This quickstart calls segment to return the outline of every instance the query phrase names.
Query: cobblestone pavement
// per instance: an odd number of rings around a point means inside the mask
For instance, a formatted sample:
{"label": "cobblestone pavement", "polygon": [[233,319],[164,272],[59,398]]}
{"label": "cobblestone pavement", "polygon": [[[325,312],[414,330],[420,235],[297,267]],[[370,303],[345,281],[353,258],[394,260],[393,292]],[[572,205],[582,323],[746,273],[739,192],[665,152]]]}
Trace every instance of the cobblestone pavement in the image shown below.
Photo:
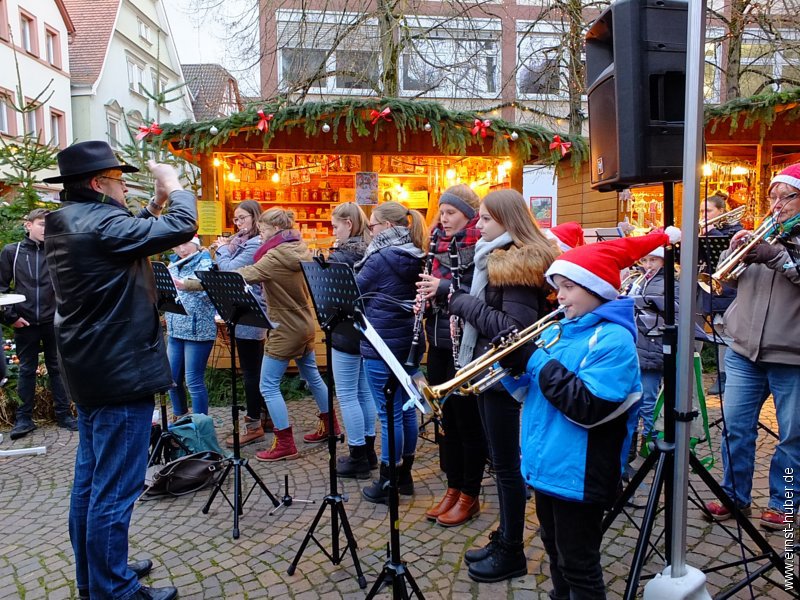
{"label": "cobblestone pavement", "polygon": [[[316,499],[317,505],[295,504],[272,517],[267,514],[273,506],[260,491],[254,491],[246,505],[238,541],[231,538],[232,510],[218,496],[207,516],[200,512],[209,495],[207,491],[185,497],[137,504],[130,532],[131,557],[153,557],[156,567],[144,583],[155,586],[170,584],[177,586],[183,599],[251,599],[255,598],[310,599],[364,598],[365,592],[358,588],[352,559],[348,555],[336,566],[312,543],[306,550],[293,577],[286,573],[328,489],[327,445],[304,445],[301,436],[315,425],[313,401],[306,399],[289,404],[301,457],[295,460],[275,463],[251,463],[273,493],[282,496],[284,475],[289,475],[290,491],[295,497]],[[76,597],[72,557],[67,531],[67,512],[77,435],[48,425],[13,443],[6,435],[0,449],[46,445],[47,455],[0,459],[0,598],[61,599]],[[462,559],[464,551],[477,544],[483,545],[497,524],[497,499],[493,481],[487,477],[482,495],[482,514],[465,526],[447,529],[426,522],[423,514],[446,487],[438,468],[436,445],[421,439],[414,469],[416,495],[400,501],[402,555],[426,598],[546,598],[550,587],[548,563],[539,537],[533,500],[529,503],[525,538],[529,575],[509,582],[482,585],[470,581]],[[370,588],[384,564],[388,533],[387,507],[363,501],[358,490],[368,482],[342,479],[341,488],[350,498],[344,505],[358,543],[358,555]],[[621,515],[606,534],[602,559],[610,598],[622,597],[643,509],[631,509],[632,522]],[[690,505],[688,521],[688,563],[701,569],[740,558],[740,549],[720,525],[703,522],[698,508]],[[776,441],[762,432],[759,437],[754,492],[756,509],[766,506],[768,463]],[[770,572],[774,585],[760,579],[753,585],[753,598],[788,598],[780,572]],[[708,589],[713,594],[743,576],[739,568],[708,575]],[[317,528],[317,539],[330,550],[330,510]],[[229,410],[214,408],[220,439],[229,428]],[[645,565],[645,574],[657,573],[664,565],[656,554]],[[761,420],[775,429],[773,407],[768,403]],[[764,533],[776,549],[782,549],[783,533]],[[711,497],[696,477],[692,478],[704,500]],[[653,539],[661,542],[662,520],[658,521]],[[720,412],[713,398],[709,401],[712,418]],[[267,443],[244,448],[248,457]],[[712,433],[718,457],[719,429]],[[711,473],[721,479],[719,460]],[[749,598],[750,592],[740,592],[736,597]],[[380,598],[391,597],[385,589]]]}

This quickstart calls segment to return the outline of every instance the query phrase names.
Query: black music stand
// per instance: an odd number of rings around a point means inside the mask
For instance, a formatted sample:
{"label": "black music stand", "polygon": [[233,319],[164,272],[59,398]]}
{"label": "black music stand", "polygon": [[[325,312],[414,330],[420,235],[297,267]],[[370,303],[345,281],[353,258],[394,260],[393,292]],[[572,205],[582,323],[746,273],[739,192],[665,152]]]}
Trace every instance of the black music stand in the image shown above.
{"label": "black music stand", "polygon": [[[696,410],[686,414],[677,412],[676,407],[678,330],[675,321],[674,250],[668,246],[665,250],[664,283],[664,325],[662,335],[664,350],[664,438],[656,440],[652,450],[605,516],[602,525],[603,532],[607,531],[631,499],[650,471],[654,472],[653,479],[641,523],[623,598],[627,600],[632,600],[636,597],[643,567],[648,555],[648,547],[655,548],[650,539],[658,512],[658,505],[663,489],[665,518],[664,533],[667,557],[671,554],[673,499],[673,490],[675,483],[675,451],[676,421],[692,421],[698,414]],[[689,453],[689,468],[700,477],[707,488],[732,514],[738,525],[758,547],[760,554],[751,551],[751,555],[739,561],[703,569],[705,573],[758,561],[769,560],[717,598],[728,598],[758,577],[766,577],[766,572],[773,567],[783,574],[786,563],[723,490],[721,486],[706,469],[694,453]],[[663,182],[665,227],[674,224],[674,182]],[[707,514],[705,507],[699,506]]]}
{"label": "black music stand", "polygon": [[[373,598],[380,592],[385,585],[391,585],[393,592],[392,597],[396,599],[407,599],[411,597],[406,587],[406,580],[411,588],[412,594],[423,600],[424,596],[407,567],[401,556],[399,530],[399,492],[397,482],[397,471],[395,451],[394,411],[395,394],[401,384],[407,392],[413,393],[410,400],[404,404],[404,409],[412,409],[408,405],[412,403],[427,413],[426,402],[415,389],[413,384],[409,384],[410,378],[377,334],[361,311],[355,310],[356,327],[373,347],[389,368],[389,375],[383,390],[386,402],[387,420],[387,439],[389,459],[388,503],[389,511],[390,533],[389,556],[380,574],[366,596],[366,600]],[[399,377],[403,377],[405,384],[401,383]]]}
{"label": "black music stand", "polygon": [[[237,402],[235,329],[237,324],[250,325],[273,330],[275,326],[268,318],[258,300],[240,274],[235,272],[197,271],[196,273],[221,318],[225,321],[229,333],[231,357],[230,373],[231,385],[231,413],[233,424],[233,456],[226,459],[226,467],[222,475],[215,484],[209,499],[201,511],[206,515],[217,494],[221,493],[233,510],[233,539],[239,539],[239,517],[243,512],[244,505],[258,485],[276,507],[280,504],[250,465],[247,458],[242,458],[240,453],[239,430],[239,407]],[[233,502],[221,488],[232,469],[234,473],[234,491]],[[248,472],[254,481],[246,496],[242,498],[242,467]]]}
{"label": "black music stand", "polygon": [[[312,540],[334,565],[339,565],[349,549],[355,566],[359,587],[364,590],[366,582],[357,554],[357,545],[344,508],[345,497],[339,493],[336,465],[336,443],[344,441],[344,434],[336,435],[334,429],[334,381],[332,365],[332,336],[335,329],[340,325],[354,322],[354,309],[363,307],[353,271],[347,264],[324,261],[324,257],[319,256],[308,262],[300,262],[320,327],[325,333],[325,340],[327,364],[326,375],[328,391],[328,441],[330,491],[325,497],[299,549],[287,571],[288,575],[293,575],[300,559],[308,544]],[[313,534],[328,506],[331,510],[331,536],[332,548],[330,553]],[[339,546],[340,530],[344,531],[346,543],[343,549]]]}
{"label": "black music stand", "polygon": [[[187,315],[186,311],[179,301],[176,288],[171,275],[166,265],[161,262],[152,262],[157,294],[157,307],[159,311]],[[160,403],[161,431],[158,439],[151,453],[147,465],[148,469],[160,459],[165,464],[169,462],[170,454],[173,444],[179,446],[189,455],[189,448],[175,435],[168,429],[166,394],[162,391],[159,395]]]}
{"label": "black music stand", "polygon": [[710,273],[714,272],[719,262],[720,256],[729,247],[731,236],[700,236],[698,239],[699,244],[698,251],[698,262],[706,266],[704,269]]}

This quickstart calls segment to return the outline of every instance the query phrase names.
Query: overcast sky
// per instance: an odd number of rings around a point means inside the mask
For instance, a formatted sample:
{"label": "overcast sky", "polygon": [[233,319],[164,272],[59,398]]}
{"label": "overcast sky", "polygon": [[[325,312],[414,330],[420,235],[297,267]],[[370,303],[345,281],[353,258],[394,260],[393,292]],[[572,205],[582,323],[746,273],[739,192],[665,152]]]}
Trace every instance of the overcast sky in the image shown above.
{"label": "overcast sky", "polygon": [[[196,63],[214,63],[223,65],[239,80],[242,93],[246,95],[257,95],[258,91],[255,72],[248,77],[240,72],[241,66],[227,49],[224,39],[225,33],[224,27],[213,19],[213,15],[205,15],[194,10],[195,0],[164,0],[164,3],[181,62],[185,64]],[[252,0],[226,0],[225,4],[230,7],[231,5],[252,3]]]}

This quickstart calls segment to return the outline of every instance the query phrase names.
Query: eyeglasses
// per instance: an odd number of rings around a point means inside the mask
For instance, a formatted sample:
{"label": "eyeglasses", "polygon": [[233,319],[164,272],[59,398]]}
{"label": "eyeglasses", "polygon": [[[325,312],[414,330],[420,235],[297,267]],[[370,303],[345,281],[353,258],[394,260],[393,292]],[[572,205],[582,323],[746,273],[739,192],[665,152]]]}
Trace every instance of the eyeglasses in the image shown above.
{"label": "eyeglasses", "polygon": [[241,217],[235,217],[232,219],[233,223],[239,223],[243,222],[249,218],[251,218],[250,214],[245,216]]}
{"label": "eyeglasses", "polygon": [[795,200],[800,192],[794,192],[781,197],[773,198],[769,198],[773,204],[777,204],[779,202],[784,205]]}
{"label": "eyeglasses", "polygon": [[372,232],[374,227],[376,227],[382,225],[382,223],[376,223],[372,224],[368,224],[367,227],[368,228],[370,232]]}
{"label": "eyeglasses", "polygon": [[118,178],[107,176],[100,175],[95,177],[99,179],[101,178],[115,181],[125,184],[127,182],[122,178]]}

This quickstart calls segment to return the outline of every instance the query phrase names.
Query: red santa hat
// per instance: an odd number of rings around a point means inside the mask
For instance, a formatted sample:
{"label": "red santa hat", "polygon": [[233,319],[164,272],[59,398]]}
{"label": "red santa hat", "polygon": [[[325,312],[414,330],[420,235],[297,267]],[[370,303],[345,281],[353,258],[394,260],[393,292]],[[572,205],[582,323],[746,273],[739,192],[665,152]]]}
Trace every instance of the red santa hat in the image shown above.
{"label": "red santa hat", "polygon": [[584,235],[583,230],[580,224],[576,222],[567,222],[545,231],[545,235],[549,238],[555,240],[562,251],[566,251],[577,247],[585,245]]}
{"label": "red santa hat", "polygon": [[800,163],[788,166],[777,174],[771,181],[769,186],[768,193],[777,183],[785,183],[799,190],[800,190]]}
{"label": "red santa hat", "polygon": [[669,227],[663,232],[653,232],[644,236],[623,238],[595,243],[570,250],[559,256],[546,272],[547,280],[554,286],[553,276],[562,275],[600,297],[610,301],[618,297],[620,285],[620,271],[631,266],[638,260],[652,252],[656,248],[669,244],[673,244],[680,240],[680,230],[674,227]]}

